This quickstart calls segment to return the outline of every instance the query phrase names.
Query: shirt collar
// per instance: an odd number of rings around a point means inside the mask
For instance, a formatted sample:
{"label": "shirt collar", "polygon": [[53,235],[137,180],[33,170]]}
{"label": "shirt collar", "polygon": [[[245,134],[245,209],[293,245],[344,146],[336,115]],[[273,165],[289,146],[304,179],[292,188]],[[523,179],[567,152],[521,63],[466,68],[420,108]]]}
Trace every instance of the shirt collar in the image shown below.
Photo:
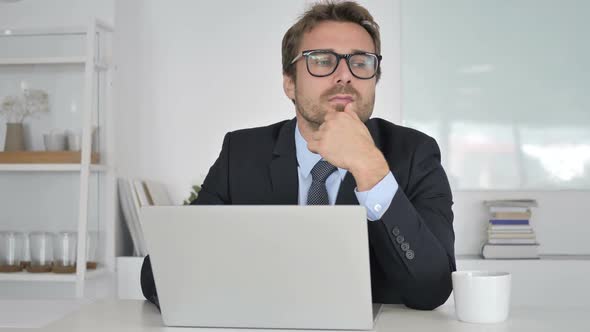
{"label": "shirt collar", "polygon": [[[307,147],[307,142],[301,134],[299,130],[298,124],[296,124],[295,135],[296,156],[301,173],[306,179],[309,176],[312,169],[315,165],[322,157],[318,154],[311,152]],[[346,174],[347,170],[341,168],[337,168],[342,182]]]}

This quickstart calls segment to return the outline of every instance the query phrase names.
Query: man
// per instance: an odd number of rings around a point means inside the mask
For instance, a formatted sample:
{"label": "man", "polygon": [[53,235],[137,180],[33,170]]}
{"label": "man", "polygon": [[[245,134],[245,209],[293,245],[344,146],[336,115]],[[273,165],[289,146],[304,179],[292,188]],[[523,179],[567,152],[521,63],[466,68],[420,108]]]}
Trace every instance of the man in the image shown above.
{"label": "man", "polygon": [[[287,31],[282,42],[283,82],[285,94],[294,102],[297,118],[264,127],[230,132],[225,136],[220,155],[205,179],[195,204],[349,204],[360,204],[366,207],[369,238],[373,303],[402,303],[411,308],[427,310],[434,309],[446,301],[452,289],[451,274],[455,269],[452,197],[447,178],[440,162],[440,152],[435,140],[420,132],[393,124],[381,119],[369,119],[373,110],[376,84],[380,75],[380,40],[378,26],[367,10],[353,2],[317,4],[304,14],[298,22]],[[157,296],[148,256],[142,269],[142,289],[147,299],[157,304]]]}

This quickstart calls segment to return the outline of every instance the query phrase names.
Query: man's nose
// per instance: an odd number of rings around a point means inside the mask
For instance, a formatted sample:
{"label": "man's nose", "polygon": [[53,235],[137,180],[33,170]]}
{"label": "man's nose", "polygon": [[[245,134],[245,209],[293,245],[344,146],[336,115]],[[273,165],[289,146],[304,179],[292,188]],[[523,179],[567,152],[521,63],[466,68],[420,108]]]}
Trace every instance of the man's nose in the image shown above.
{"label": "man's nose", "polygon": [[342,85],[350,84],[353,76],[349,69],[345,58],[341,58],[337,68],[333,75],[336,84],[344,84]]}

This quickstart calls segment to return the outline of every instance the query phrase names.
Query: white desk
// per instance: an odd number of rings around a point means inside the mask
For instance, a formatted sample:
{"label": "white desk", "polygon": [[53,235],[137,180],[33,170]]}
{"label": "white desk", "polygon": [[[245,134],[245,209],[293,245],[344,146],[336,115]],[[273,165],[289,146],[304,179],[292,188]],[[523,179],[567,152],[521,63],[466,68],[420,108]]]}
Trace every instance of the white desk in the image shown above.
{"label": "white desk", "polygon": [[[394,305],[386,305],[378,318],[376,328],[377,332],[394,331],[410,332],[415,331],[435,331],[439,332],[450,331],[502,331],[535,332],[560,330],[565,331],[590,331],[590,307],[584,306],[570,307],[516,307],[511,310],[511,315],[508,321],[498,324],[475,324],[463,323],[456,320],[453,306],[445,305],[434,311],[417,311]],[[174,331],[236,331],[243,332],[252,330],[244,329],[181,329],[164,327],[159,313],[155,307],[145,301],[133,300],[102,300],[84,306],[79,310],[44,328],[43,331]],[[268,332],[274,330],[262,330]],[[289,330],[278,330],[284,332]]]}

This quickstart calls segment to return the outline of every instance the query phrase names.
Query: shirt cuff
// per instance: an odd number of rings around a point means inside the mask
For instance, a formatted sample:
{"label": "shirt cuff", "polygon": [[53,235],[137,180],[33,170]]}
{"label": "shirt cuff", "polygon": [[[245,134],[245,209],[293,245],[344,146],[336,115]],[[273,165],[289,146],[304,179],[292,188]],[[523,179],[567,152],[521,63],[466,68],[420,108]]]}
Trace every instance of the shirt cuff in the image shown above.
{"label": "shirt cuff", "polygon": [[379,220],[387,210],[399,186],[393,175],[390,171],[385,177],[372,188],[370,190],[361,192],[357,191],[357,188],[354,189],[359,204],[365,207],[367,211],[367,218],[371,221]]}

